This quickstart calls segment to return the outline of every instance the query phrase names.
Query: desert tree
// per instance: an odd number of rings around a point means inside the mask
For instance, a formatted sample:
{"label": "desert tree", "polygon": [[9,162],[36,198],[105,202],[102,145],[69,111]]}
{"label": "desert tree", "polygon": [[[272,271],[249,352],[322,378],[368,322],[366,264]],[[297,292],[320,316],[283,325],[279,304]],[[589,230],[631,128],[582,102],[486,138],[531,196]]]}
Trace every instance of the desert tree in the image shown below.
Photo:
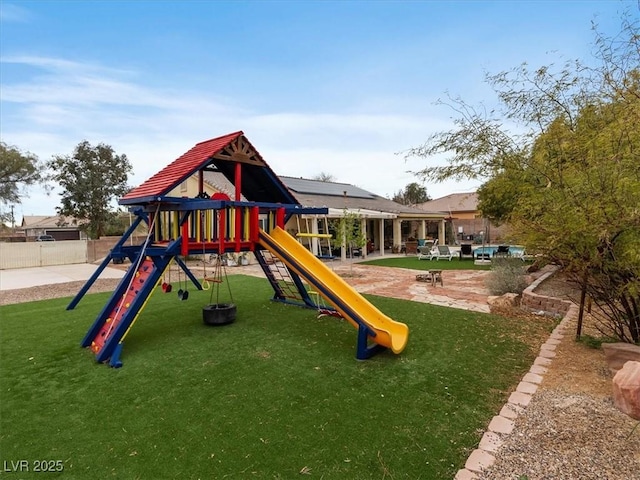
{"label": "desert tree", "polygon": [[[18,147],[8,145],[4,142],[0,142],[0,202],[7,205],[20,204],[22,198],[27,192],[27,188],[41,182],[44,180],[45,165],[39,161],[37,156],[29,152],[23,152]],[[7,217],[0,220],[7,220]]]}
{"label": "desert tree", "polygon": [[327,172],[322,171],[311,179],[316,180],[322,182],[335,182],[337,178],[333,175]]}
{"label": "desert tree", "polygon": [[640,177],[640,37],[637,20],[628,15],[623,15],[620,34],[610,37],[600,34],[595,26],[594,56],[590,62],[567,61],[558,68],[552,65],[532,69],[525,63],[509,71],[485,76],[498,98],[498,108],[490,111],[472,107],[459,98],[449,98],[446,102],[456,113],[453,130],[435,133],[422,145],[408,151],[407,155],[428,158],[441,153],[449,153],[447,165],[428,165],[416,174],[432,181],[467,178],[486,180],[479,190],[480,210],[493,221],[509,223],[527,246],[540,252],[550,261],[561,265],[582,289],[582,305],[588,293],[604,312],[603,332],[624,341],[640,343]]}

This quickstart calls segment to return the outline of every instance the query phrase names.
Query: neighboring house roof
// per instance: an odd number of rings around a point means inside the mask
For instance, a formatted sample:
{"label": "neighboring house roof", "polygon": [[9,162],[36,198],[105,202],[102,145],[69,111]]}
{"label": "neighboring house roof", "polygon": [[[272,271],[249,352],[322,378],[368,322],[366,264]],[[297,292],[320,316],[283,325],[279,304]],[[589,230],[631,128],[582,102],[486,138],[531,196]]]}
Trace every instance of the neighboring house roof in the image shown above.
{"label": "neighboring house roof", "polygon": [[65,216],[23,216],[21,227],[25,229],[40,229],[45,228],[54,229],[78,229],[80,222],[76,218]]}
{"label": "neighboring house roof", "polygon": [[342,198],[346,197],[366,199],[375,199],[377,195],[350,184],[307,179],[294,177],[280,176],[281,179],[290,190],[299,193],[312,194]]}
{"label": "neighboring house roof", "polygon": [[[425,210],[403,205],[360,188],[349,184],[306,179],[293,177],[281,176],[282,182],[292,191],[303,206],[308,207],[326,207],[336,209],[344,209],[355,210],[360,209],[392,213],[402,217],[425,217]],[[432,216],[439,218],[444,216],[436,213]],[[428,212],[430,217],[432,212]]]}
{"label": "neighboring house roof", "polygon": [[230,182],[235,182],[236,165],[240,163],[242,170],[241,194],[249,201],[294,204],[299,203],[291,194],[244,135],[242,131],[233,133],[198,143],[194,147],[143,183],[129,192],[120,199],[120,204],[131,205],[150,202],[167,194],[190,176],[200,171],[214,171],[222,173]]}
{"label": "neighboring house roof", "polygon": [[471,192],[469,193],[462,193],[452,194],[416,205],[417,208],[433,212],[436,211],[448,213],[457,212],[477,212],[478,196],[476,192]]}

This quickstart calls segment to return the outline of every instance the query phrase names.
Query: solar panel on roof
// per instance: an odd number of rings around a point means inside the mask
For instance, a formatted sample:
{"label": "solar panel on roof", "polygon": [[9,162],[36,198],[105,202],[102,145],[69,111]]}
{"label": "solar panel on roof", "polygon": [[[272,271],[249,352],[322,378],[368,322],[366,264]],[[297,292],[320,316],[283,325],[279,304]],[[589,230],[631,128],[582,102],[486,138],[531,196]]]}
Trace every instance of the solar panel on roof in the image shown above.
{"label": "solar panel on roof", "polygon": [[313,194],[317,195],[344,196],[346,191],[346,196],[350,197],[372,199],[377,197],[372,193],[349,184],[345,184],[304,179],[300,178],[286,177],[279,177],[287,187],[297,193]]}

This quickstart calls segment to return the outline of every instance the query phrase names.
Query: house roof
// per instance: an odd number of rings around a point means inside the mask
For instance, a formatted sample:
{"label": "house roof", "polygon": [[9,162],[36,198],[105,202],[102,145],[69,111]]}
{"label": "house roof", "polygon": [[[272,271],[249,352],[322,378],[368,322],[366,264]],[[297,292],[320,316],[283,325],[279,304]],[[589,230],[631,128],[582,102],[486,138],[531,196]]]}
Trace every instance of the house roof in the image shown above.
{"label": "house roof", "polygon": [[[374,211],[392,213],[402,217],[425,218],[425,210],[403,205],[355,186],[343,183],[329,182],[292,177],[280,176],[281,180],[295,195],[302,205],[306,207],[327,207],[331,209],[367,210]],[[428,212],[430,216],[441,218],[443,214]]]}
{"label": "house roof", "polygon": [[[214,172],[208,171],[204,173],[204,182],[211,186],[215,191],[220,192],[227,194],[230,198],[234,198],[235,189],[233,183],[228,180],[221,172]],[[241,201],[246,201],[246,198],[242,195]]]}
{"label": "house roof", "polygon": [[36,228],[77,229],[80,223],[76,218],[67,216],[23,216],[21,226],[23,228],[32,229]]}
{"label": "house roof", "polygon": [[331,196],[343,198],[345,196],[355,198],[370,199],[374,199],[376,195],[353,185],[342,183],[330,182],[285,176],[281,178],[290,190],[299,193],[327,196]]}
{"label": "house roof", "polygon": [[425,210],[432,212],[435,211],[447,213],[460,212],[477,212],[478,196],[476,192],[471,192],[469,193],[460,193],[452,194],[416,205],[416,207]]}
{"label": "house roof", "polygon": [[248,201],[293,204],[298,204],[297,200],[283,184],[244,135],[243,131],[239,131],[199,143],[191,149],[120,199],[120,204],[127,205],[147,203],[166,195],[183,181],[199,171],[214,171],[222,173],[228,181],[235,185],[235,171],[237,163],[241,165],[242,173],[241,193]]}

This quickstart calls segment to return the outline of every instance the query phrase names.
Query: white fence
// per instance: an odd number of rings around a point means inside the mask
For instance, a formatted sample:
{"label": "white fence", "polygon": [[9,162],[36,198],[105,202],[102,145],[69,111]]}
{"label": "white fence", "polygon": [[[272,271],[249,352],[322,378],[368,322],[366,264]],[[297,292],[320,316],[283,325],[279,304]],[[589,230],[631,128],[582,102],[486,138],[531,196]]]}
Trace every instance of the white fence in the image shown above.
{"label": "white fence", "polygon": [[0,242],[0,269],[22,268],[84,263],[88,262],[87,245],[87,240],[76,240],[72,241],[40,242],[6,243]]}

